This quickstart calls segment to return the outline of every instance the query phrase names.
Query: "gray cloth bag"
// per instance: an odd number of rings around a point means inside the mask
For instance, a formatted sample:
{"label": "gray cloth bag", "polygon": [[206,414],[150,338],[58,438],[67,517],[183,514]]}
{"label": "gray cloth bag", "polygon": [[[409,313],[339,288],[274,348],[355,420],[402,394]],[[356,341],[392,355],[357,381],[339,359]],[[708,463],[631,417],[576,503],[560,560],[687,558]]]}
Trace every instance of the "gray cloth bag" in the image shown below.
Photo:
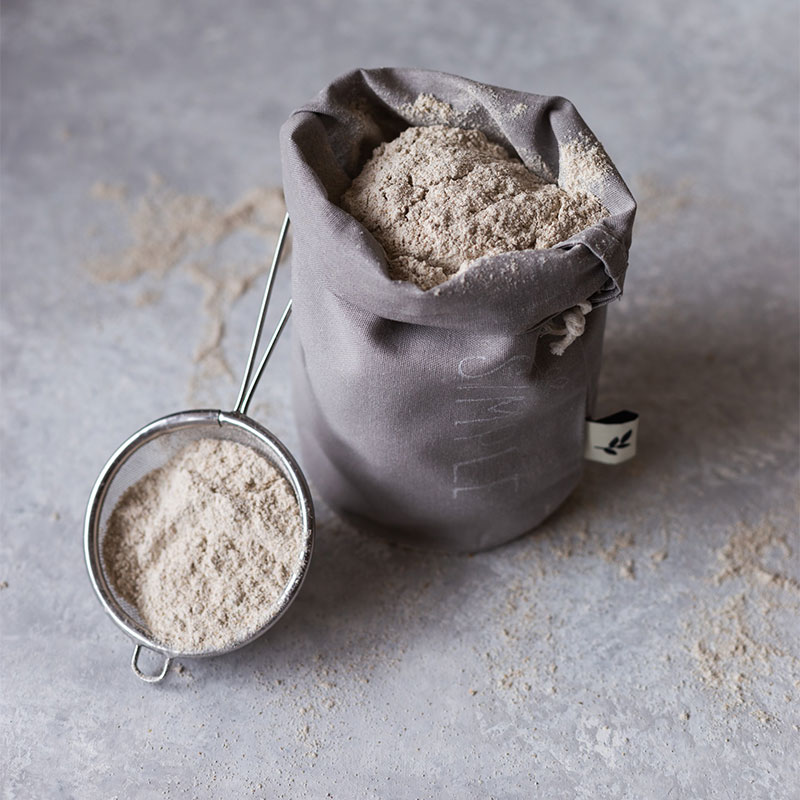
{"label": "gray cloth bag", "polygon": [[[613,165],[591,190],[611,215],[556,247],[488,256],[430,292],[388,277],[385,254],[370,232],[336,204],[377,145],[394,138],[410,124],[448,123],[478,129],[522,159],[531,170],[559,175],[559,143],[594,138],[573,105],[563,98],[510,91],[442,73],[413,69],[357,69],[339,78],[288,118],[281,131],[284,190],[292,223],[293,395],[304,469],[314,487],[334,510],[357,526],[407,545],[454,551],[477,551],[507,542],[531,530],[558,507],[578,484],[583,470],[584,423],[594,407],[607,303],[621,295],[636,204]],[[592,305],[583,333],[559,356],[547,346],[568,310],[587,301]],[[437,97],[432,115],[420,118],[421,94]]]}

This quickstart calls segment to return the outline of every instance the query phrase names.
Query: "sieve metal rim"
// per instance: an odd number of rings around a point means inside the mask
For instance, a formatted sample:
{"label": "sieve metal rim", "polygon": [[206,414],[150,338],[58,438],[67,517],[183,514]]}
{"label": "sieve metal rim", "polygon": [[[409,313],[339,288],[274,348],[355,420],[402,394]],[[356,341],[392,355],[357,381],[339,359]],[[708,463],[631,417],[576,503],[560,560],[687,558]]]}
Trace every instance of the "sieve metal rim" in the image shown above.
{"label": "sieve metal rim", "polygon": [[[309,487],[298,464],[284,445],[266,428],[242,413],[208,409],[198,409],[179,412],[162,417],[144,426],[121,444],[105,464],[91,491],[84,522],[84,556],[91,584],[104,609],[118,627],[137,643],[131,665],[140,678],[148,680],[138,669],[137,660],[140,646],[144,646],[165,656],[167,660],[161,674],[149,680],[162,679],[172,657],[201,658],[223,655],[250,644],[272,627],[283,615],[296,597],[305,579],[312,555],[315,535],[315,522],[313,504]],[[118,604],[105,576],[101,562],[99,525],[102,507],[109,488],[121,468],[134,453],[156,438],[184,428],[216,423],[221,428],[227,425],[237,427],[263,442],[279,463],[282,475],[289,480],[298,502],[306,538],[302,559],[291,582],[284,591],[281,604],[262,626],[246,638],[228,647],[204,651],[181,651],[173,649],[151,638]]]}

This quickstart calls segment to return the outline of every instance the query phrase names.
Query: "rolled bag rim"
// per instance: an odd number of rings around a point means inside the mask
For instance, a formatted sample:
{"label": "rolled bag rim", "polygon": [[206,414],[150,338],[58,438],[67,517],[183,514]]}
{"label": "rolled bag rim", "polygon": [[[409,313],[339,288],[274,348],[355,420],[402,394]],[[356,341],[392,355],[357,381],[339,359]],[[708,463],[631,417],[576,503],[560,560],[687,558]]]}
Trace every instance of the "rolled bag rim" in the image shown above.
{"label": "rolled bag rim", "polygon": [[[295,223],[292,234],[299,243],[304,239],[303,217],[313,217],[316,228],[333,245],[357,241],[347,254],[348,270],[341,268],[346,259],[305,259],[303,266],[335,296],[358,308],[393,321],[475,332],[514,334],[535,330],[569,308],[588,300],[594,308],[608,303],[622,295],[636,203],[612,162],[606,180],[591,189],[611,214],[551,249],[512,251],[476,259],[468,269],[427,292],[409,282],[390,279],[384,249],[362,224],[339,206],[318,173],[333,174],[333,192],[343,192],[362,165],[345,170],[335,153],[308,153],[308,142],[329,141],[325,128],[339,123],[330,112],[329,100],[347,83],[351,94],[353,80],[381,113],[388,114],[385,95],[404,89],[410,97],[433,89],[435,78],[446,74],[417,68],[355,69],[337,78],[308,103],[292,113],[280,130],[283,175],[302,173],[305,180],[284,181],[287,208]],[[558,96],[544,96],[487,85],[456,76],[446,76],[469,90],[473,86],[500,98],[498,104],[508,108],[513,104],[536,105],[538,114],[546,114],[557,143],[581,136],[597,139],[568,100]],[[529,147],[516,136],[504,136],[501,111],[484,106],[499,128],[491,138],[509,148],[530,167],[524,156]],[[558,162],[546,164],[557,177]],[[326,156],[324,164],[310,159]]]}

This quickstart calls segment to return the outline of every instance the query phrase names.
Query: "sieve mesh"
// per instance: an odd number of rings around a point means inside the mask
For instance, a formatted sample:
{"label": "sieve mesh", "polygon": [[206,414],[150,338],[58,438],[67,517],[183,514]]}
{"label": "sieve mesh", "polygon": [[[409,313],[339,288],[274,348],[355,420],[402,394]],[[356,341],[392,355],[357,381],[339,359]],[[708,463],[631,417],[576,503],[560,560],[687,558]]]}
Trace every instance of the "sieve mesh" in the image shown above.
{"label": "sieve mesh", "polygon": [[[307,487],[293,459],[273,435],[243,415],[227,414],[217,411],[197,411],[178,414],[158,420],[135,434],[112,456],[96,486],[92,511],[87,518],[87,559],[95,569],[95,585],[107,610],[117,622],[139,641],[151,648],[170,655],[196,656],[215,655],[241,647],[261,634],[276,621],[288,605],[302,582],[310,556],[313,522]],[[269,461],[290,484],[298,502],[307,538],[304,558],[297,567],[279,600],[273,613],[259,630],[251,632],[226,649],[187,652],[175,650],[166,643],[155,640],[135,607],[118,594],[111,583],[103,554],[103,544],[112,512],[125,491],[152,470],[162,467],[190,443],[200,439],[220,439],[237,442],[250,448]]]}

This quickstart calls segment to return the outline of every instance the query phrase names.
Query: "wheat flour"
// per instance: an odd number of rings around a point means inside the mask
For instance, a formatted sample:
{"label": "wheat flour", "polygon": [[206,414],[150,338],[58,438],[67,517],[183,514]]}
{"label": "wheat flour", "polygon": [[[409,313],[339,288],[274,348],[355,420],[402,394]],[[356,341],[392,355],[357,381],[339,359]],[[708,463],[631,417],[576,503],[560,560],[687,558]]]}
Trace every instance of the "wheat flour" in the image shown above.
{"label": "wheat flour", "polygon": [[147,474],[124,493],[111,514],[103,544],[103,557],[111,584],[120,595],[137,609],[154,638],[175,651],[196,652],[227,647],[246,638],[266,623],[278,610],[280,599],[301,564],[306,543],[297,500],[288,482],[266,459],[244,444],[223,440],[203,439],[190,443],[166,465]]}
{"label": "wheat flour", "polygon": [[395,139],[377,147],[342,199],[342,207],[365,225],[385,249],[392,279],[411,281],[426,291],[469,267],[479,257],[518,250],[549,248],[599,221],[609,213],[589,191],[587,178],[601,178],[609,163],[598,144],[593,148],[576,141],[565,149],[564,185],[547,182],[499,145],[489,141],[482,132],[441,125],[408,128]]}

